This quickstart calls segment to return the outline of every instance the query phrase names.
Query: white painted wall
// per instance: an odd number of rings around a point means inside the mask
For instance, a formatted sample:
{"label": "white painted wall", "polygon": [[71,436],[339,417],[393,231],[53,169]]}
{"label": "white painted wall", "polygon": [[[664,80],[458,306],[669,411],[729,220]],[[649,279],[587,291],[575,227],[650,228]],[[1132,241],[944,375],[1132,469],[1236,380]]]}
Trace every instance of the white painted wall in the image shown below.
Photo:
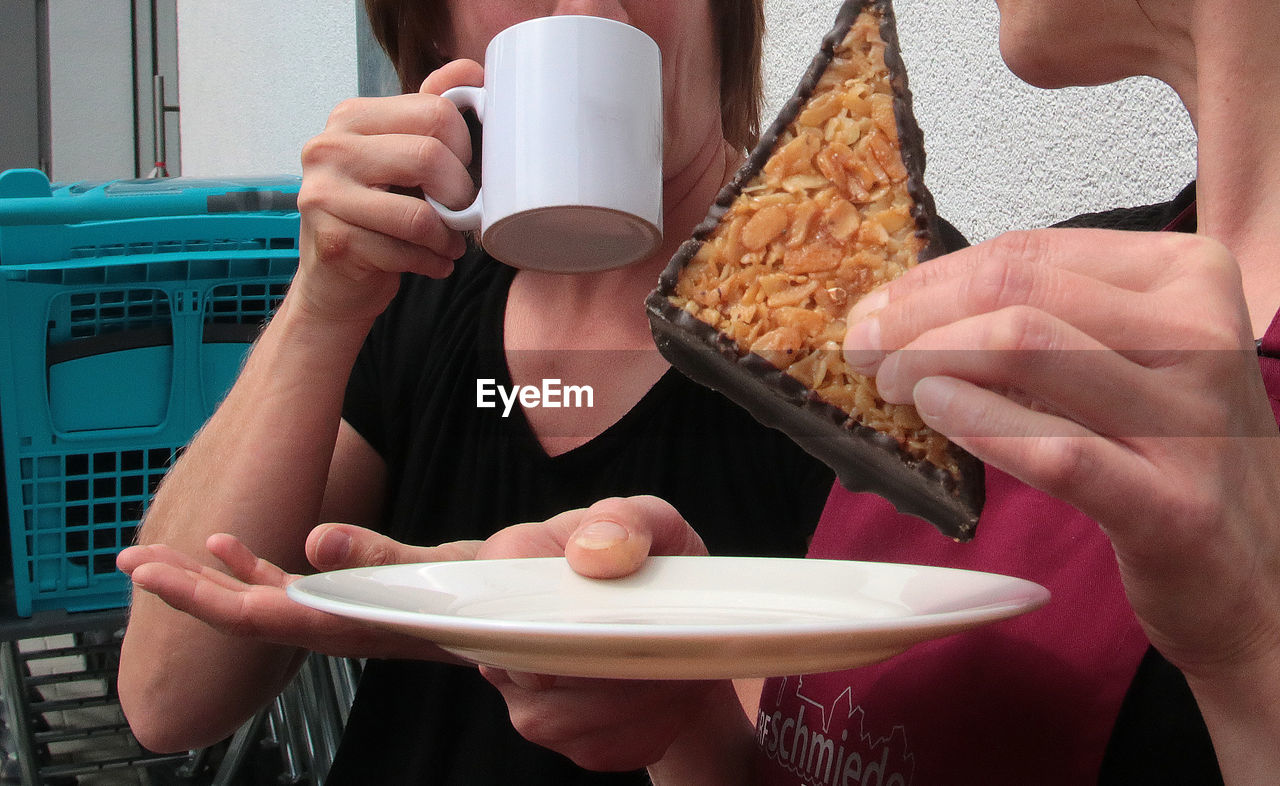
{"label": "white painted wall", "polygon": [[[927,178],[943,214],[976,241],[1007,229],[1042,225],[1087,210],[1167,199],[1193,177],[1195,150],[1191,126],[1172,92],[1148,79],[1101,88],[1045,91],[1024,86],[998,60],[995,4],[990,0],[898,0],[896,5],[904,52],[929,153]],[[331,105],[356,92],[355,0],[178,0],[184,174],[193,175],[299,172],[298,153],[303,142],[322,128]],[[841,0],[767,0],[766,77],[770,118],[793,88],[835,16]]]}
{"label": "white painted wall", "polygon": [[54,180],[102,180],[133,177],[135,173],[132,47],[129,0],[50,0],[48,7],[50,141],[52,152],[52,176]]}
{"label": "white painted wall", "polygon": [[[896,0],[895,10],[917,116],[925,135],[928,164],[925,177],[937,201],[939,211],[975,242],[1009,229],[1042,226],[1082,212],[1167,200],[1195,176],[1195,136],[1184,109],[1171,90],[1152,79],[1136,79],[1110,86],[1049,91],[1032,88],[1011,75],[998,56],[997,8],[992,0]],[[767,101],[775,108],[790,94],[840,5],[840,0],[767,0]]]}
{"label": "white painted wall", "polygon": [[235,176],[300,172],[299,155],[303,143],[321,130],[332,107],[342,99],[357,94],[355,3],[351,0],[178,0],[179,85],[181,112],[182,170],[185,176]]}

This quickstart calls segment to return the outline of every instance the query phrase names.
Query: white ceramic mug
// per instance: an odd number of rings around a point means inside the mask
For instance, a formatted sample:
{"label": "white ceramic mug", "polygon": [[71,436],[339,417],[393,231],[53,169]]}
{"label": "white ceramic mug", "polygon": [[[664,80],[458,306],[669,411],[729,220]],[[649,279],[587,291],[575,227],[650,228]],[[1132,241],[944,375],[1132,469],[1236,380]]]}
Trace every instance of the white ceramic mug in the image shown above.
{"label": "white ceramic mug", "polygon": [[461,108],[473,108],[482,123],[481,187],[473,204],[457,212],[430,200],[448,226],[458,230],[479,230],[481,243],[492,256],[514,267],[570,273],[613,269],[641,259],[655,251],[662,236],[662,99],[660,53],[655,41],[635,27],[609,19],[587,16],[551,16],[526,21],[500,32],[486,48],[484,88],[457,87],[443,94]]}

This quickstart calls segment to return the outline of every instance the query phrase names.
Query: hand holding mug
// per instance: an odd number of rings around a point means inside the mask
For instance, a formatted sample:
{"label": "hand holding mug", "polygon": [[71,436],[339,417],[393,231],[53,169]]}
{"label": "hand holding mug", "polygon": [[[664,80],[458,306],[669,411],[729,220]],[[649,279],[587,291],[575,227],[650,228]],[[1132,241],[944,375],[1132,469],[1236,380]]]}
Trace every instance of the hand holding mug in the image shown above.
{"label": "hand holding mug", "polygon": [[474,194],[474,186],[466,168],[472,156],[470,134],[465,121],[453,104],[438,95],[453,87],[483,83],[482,66],[472,61],[460,60],[449,63],[426,78],[419,93],[386,97],[348,99],[334,109],[323,132],[306,143],[302,151],[303,181],[298,199],[301,214],[300,269],[292,288],[305,307],[329,319],[367,321],[381,312],[398,289],[399,275],[406,271],[437,278],[450,274],[455,259],[466,250],[462,233],[445,226],[429,203],[402,191],[416,188],[445,203],[463,206]]}

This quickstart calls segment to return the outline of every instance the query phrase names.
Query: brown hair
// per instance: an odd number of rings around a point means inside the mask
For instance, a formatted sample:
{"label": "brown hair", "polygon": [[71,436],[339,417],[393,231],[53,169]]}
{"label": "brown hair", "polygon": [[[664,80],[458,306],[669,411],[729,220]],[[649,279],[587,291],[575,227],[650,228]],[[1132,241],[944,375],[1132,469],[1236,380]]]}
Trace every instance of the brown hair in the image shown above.
{"label": "brown hair", "polygon": [[[721,118],[725,138],[737,148],[749,151],[758,141],[762,95],[762,43],[764,31],[763,0],[710,0],[714,26],[719,32],[718,41],[721,69]],[[404,92],[416,91],[426,76],[446,62],[444,33],[449,29],[449,12],[445,0],[364,0],[372,31],[394,66]]]}

